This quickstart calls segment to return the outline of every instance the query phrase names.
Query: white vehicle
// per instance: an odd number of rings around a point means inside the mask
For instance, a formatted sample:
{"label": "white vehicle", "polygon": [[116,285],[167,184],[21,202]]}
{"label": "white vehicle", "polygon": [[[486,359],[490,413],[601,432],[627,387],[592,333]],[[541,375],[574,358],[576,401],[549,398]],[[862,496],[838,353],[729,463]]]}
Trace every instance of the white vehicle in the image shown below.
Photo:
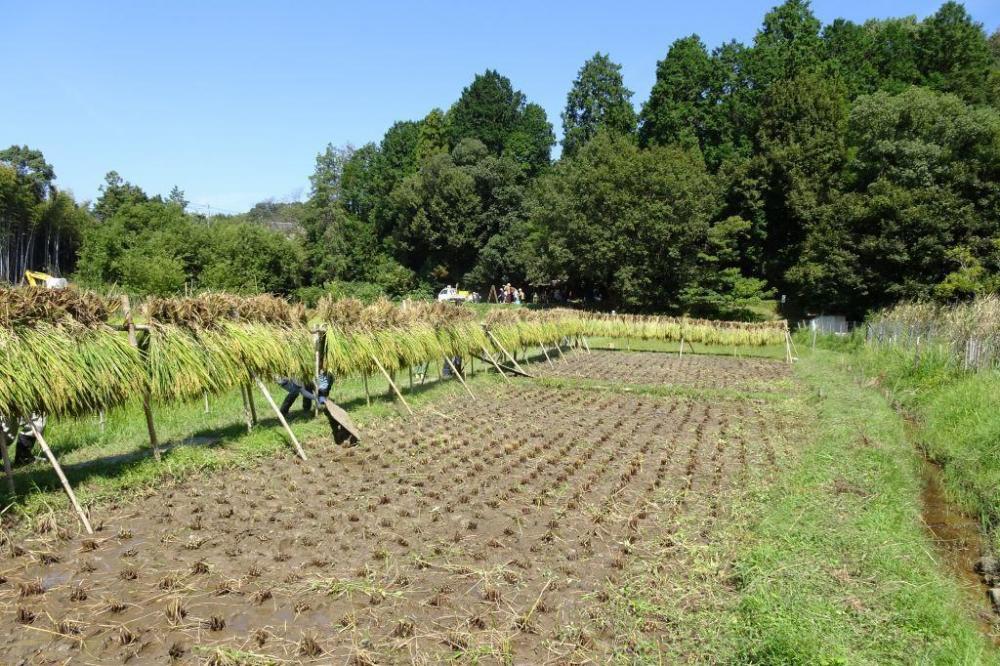
{"label": "white vehicle", "polygon": [[440,291],[437,297],[438,301],[443,302],[462,303],[473,300],[473,293],[466,291],[461,291],[449,285]]}

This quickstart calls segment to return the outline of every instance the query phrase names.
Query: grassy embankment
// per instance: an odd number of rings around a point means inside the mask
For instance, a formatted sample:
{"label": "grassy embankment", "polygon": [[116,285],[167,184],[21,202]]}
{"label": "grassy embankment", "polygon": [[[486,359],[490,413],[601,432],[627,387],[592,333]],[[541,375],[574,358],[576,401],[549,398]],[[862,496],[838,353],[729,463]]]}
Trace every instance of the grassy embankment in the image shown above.
{"label": "grassy embankment", "polygon": [[[630,660],[651,663],[691,658],[710,663],[782,664],[995,663],[998,655],[978,630],[967,598],[936,559],[921,518],[921,456],[907,439],[902,418],[876,387],[857,384],[846,355],[804,350],[795,371],[801,385],[782,402],[770,404],[776,419],[790,419],[795,425],[775,476],[751,478],[743,493],[727,497],[729,525],[707,544],[682,530],[671,538],[671,558],[694,553],[693,561],[700,562],[699,595],[690,590],[681,594],[653,560],[618,590],[620,611],[616,620],[619,632],[637,637],[628,643]],[[666,621],[677,641],[667,648],[641,641],[641,626]]]}
{"label": "grassy embankment", "polygon": [[988,370],[972,373],[964,372],[940,355],[925,349],[919,356],[914,350],[888,349],[862,349],[855,357],[857,370],[874,379],[903,410],[913,418],[915,438],[930,459],[941,466],[945,488],[950,497],[971,515],[979,518],[989,534],[994,549],[1000,548],[1000,476],[1000,371]]}

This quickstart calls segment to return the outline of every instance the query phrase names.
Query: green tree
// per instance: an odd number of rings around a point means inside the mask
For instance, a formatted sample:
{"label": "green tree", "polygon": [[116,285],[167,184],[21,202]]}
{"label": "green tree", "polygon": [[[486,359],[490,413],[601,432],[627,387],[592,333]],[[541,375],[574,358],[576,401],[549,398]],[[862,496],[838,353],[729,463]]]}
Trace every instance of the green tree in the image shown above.
{"label": "green tree", "polygon": [[663,311],[683,308],[683,290],[695,284],[699,274],[699,251],[704,247],[713,216],[719,205],[718,193],[697,148],[657,147],[642,151],[626,137],[601,131],[572,158],[562,161],[537,182],[529,209],[531,228],[526,234],[537,248],[528,263],[532,281],[564,280],[570,292],[587,295],[597,292],[619,307]]}
{"label": "green tree", "polygon": [[394,222],[393,240],[396,257],[405,265],[439,282],[456,281],[473,262],[476,252],[474,224],[479,210],[479,201],[472,176],[456,164],[450,154],[439,154],[429,158],[418,172],[406,178],[392,193],[391,199]]}
{"label": "green tree", "polygon": [[667,145],[672,143],[697,144],[705,148],[708,131],[708,117],[713,106],[710,92],[717,77],[716,66],[698,35],[693,35],[675,41],[670,47],[665,58],[657,63],[656,78],[650,97],[642,108],[639,135],[644,145]]}
{"label": "green tree", "polygon": [[421,121],[418,131],[418,141],[416,151],[416,159],[419,164],[432,155],[448,152],[449,148],[449,134],[448,117],[442,109],[435,108]]}
{"label": "green tree", "polygon": [[525,103],[524,94],[514,89],[509,79],[501,75],[496,71],[488,69],[482,74],[477,74],[471,84],[464,89],[459,99],[451,108],[448,114],[452,140],[452,145],[457,145],[463,138],[474,138],[479,140],[492,152],[499,155],[503,151],[508,137],[517,128]]}
{"label": "green tree", "polygon": [[105,177],[105,183],[100,188],[100,194],[93,206],[93,214],[100,220],[106,220],[113,216],[121,206],[135,204],[149,201],[149,198],[141,188],[126,181],[115,171],[109,171]]}
{"label": "green tree", "polygon": [[44,270],[57,275],[73,269],[81,236],[91,219],[73,200],[68,194],[58,191],[53,184],[55,177],[54,171],[41,152],[25,146],[12,146],[0,153],[0,280],[17,283],[21,280],[26,270]]}
{"label": "green tree", "polygon": [[189,202],[185,197],[185,192],[175,185],[171,190],[168,196],[167,201],[172,204],[179,206],[182,210],[186,210]]}
{"label": "green tree", "polygon": [[918,34],[918,49],[920,65],[928,84],[938,90],[955,93],[967,101],[974,103],[996,101],[990,99],[989,85],[993,61],[989,43],[982,24],[975,22],[961,4],[949,0],[936,13],[923,21]]}
{"label": "green tree", "polygon": [[823,59],[823,43],[821,37],[821,23],[812,12],[808,0],[787,0],[765,15],[762,27],[755,36],[753,54],[750,63],[750,74],[755,88],[763,93],[776,81],[791,79],[806,71],[815,69]]}
{"label": "green tree", "polygon": [[506,138],[503,154],[509,156],[523,168],[528,175],[535,176],[550,165],[551,149],[555,142],[555,136],[544,109],[538,104],[530,103],[525,106],[514,129]]}
{"label": "green tree", "polygon": [[764,212],[767,220],[767,235],[764,247],[767,277],[770,284],[784,290],[786,286],[786,273],[798,260],[803,241],[822,206],[830,202],[837,190],[841,173],[847,158],[846,139],[848,107],[845,88],[841,82],[820,72],[810,72],[773,85],[764,96],[757,141],[758,153],[753,162],[763,181]]}
{"label": "green tree", "polygon": [[42,152],[25,146],[14,145],[0,152],[0,164],[4,164],[13,168],[19,177],[29,183],[33,189],[36,197],[39,201],[47,197],[53,188],[52,184],[56,177],[52,166],[46,161]]}
{"label": "green tree", "polygon": [[604,128],[624,134],[631,134],[636,130],[637,118],[631,102],[632,91],[625,87],[621,73],[621,65],[612,61],[608,55],[598,52],[583,64],[568,95],[565,109],[562,115],[563,131],[563,155],[571,156],[597,133],[599,129]]}

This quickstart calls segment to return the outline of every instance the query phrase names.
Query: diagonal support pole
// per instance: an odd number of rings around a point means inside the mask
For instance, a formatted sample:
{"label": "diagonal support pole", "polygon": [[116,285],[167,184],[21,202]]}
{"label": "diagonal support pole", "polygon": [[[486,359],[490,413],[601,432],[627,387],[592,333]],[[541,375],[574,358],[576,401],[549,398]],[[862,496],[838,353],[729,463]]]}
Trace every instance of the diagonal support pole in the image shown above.
{"label": "diagonal support pole", "polygon": [[297,453],[302,460],[308,460],[302,447],[287,421],[274,400],[263,381],[258,377],[254,377],[258,387],[263,394],[292,441]]}
{"label": "diagonal support pole", "polygon": [[483,345],[482,350],[486,357],[504,379],[505,381],[510,382],[510,380],[507,376],[503,371],[493,355]]}
{"label": "diagonal support pole", "polygon": [[447,363],[451,369],[452,373],[457,377],[462,384],[465,389],[474,400],[478,399],[468,386],[463,376],[457,369],[450,358],[446,356],[445,359]]}
{"label": "diagonal support pole", "polygon": [[79,518],[85,529],[88,534],[93,534],[93,530],[87,517],[77,499],[68,480],[53,453],[49,447],[42,434],[36,426],[33,420],[27,417],[26,421],[30,426],[35,437],[49,461],[53,467]]}
{"label": "diagonal support pole", "polygon": [[547,361],[550,365],[554,365],[544,344],[540,342],[540,346]]}
{"label": "diagonal support pole", "polygon": [[518,363],[516,359],[506,350],[488,329],[486,332],[489,338],[503,353],[512,363],[514,367],[526,376],[531,377],[531,375],[525,371]]}
{"label": "diagonal support pole", "polygon": [[390,375],[383,366],[373,354],[369,354],[373,361],[386,378],[395,393],[406,409],[410,416],[414,416],[414,412],[410,407]]}

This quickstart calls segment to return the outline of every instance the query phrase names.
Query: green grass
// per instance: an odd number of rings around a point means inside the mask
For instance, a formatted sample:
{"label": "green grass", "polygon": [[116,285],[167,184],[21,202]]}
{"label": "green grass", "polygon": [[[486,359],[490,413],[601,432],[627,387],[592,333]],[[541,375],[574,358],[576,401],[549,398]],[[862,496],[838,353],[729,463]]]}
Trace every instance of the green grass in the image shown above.
{"label": "green grass", "polygon": [[914,435],[929,457],[942,467],[944,485],[949,496],[973,516],[978,516],[990,532],[994,548],[1000,548],[1000,447],[1000,372],[991,370],[969,373],[961,371],[940,354],[925,350],[919,355],[914,351],[889,348],[866,348],[856,356],[856,367],[867,376],[874,378],[914,420]]}
{"label": "green grass", "polygon": [[856,384],[842,356],[819,351],[796,367],[810,395],[800,407],[803,425],[797,458],[771,487],[763,489],[758,497],[759,513],[752,526],[749,545],[737,559],[739,648],[736,660],[747,663],[815,664],[898,663],[959,664],[996,663],[996,656],[979,633],[957,585],[950,580],[932,554],[921,520],[921,458],[906,437],[902,419],[877,391]]}
{"label": "green grass", "polygon": [[[776,425],[792,423],[775,476],[753,475],[744,486],[726,497],[727,522],[708,543],[684,523],[673,527],[669,562],[685,561],[689,577],[679,580],[652,557],[611,593],[615,609],[610,620],[622,649],[617,656],[621,663],[671,663],[677,661],[756,664],[999,664],[998,655],[977,628],[976,612],[960,587],[937,557],[922,522],[922,457],[907,437],[905,422],[877,387],[858,376],[849,356],[822,350],[799,350],[803,358],[795,365],[796,384],[771,393],[769,401],[759,403]],[[603,381],[536,379],[546,386],[718,399],[760,398],[748,392],[614,385]],[[645,627],[667,624],[671,640],[662,646],[645,633]]]}
{"label": "green grass", "polygon": [[[254,399],[260,424],[248,433],[239,390],[209,397],[209,412],[202,401],[153,407],[160,448],[168,447],[158,464],[152,456],[144,415],[138,401],[107,413],[103,429],[96,414],[74,419],[50,420],[45,435],[81,502],[86,505],[121,499],[153,489],[166,480],[229,467],[242,467],[259,464],[262,458],[278,455],[295,455],[292,445],[260,391],[254,388]],[[5,484],[0,483],[0,500],[8,511],[30,519],[53,508],[62,508],[68,503],[48,462],[39,462],[15,469],[16,501],[10,497]],[[371,404],[367,406],[361,377],[337,382],[330,397],[346,409],[361,428],[376,420],[404,416],[403,407],[394,400],[384,376],[369,377]],[[409,378],[405,370],[394,378],[408,402],[415,410],[446,395],[465,393],[458,381],[438,381],[438,368],[431,368],[424,386],[416,378],[413,391],[408,390]],[[290,425],[309,455],[309,441],[331,437],[326,417],[303,413],[298,400],[291,412]],[[476,362],[477,371],[469,386],[488,388],[500,379],[484,372],[483,364]],[[273,383],[268,388],[279,406],[287,393]]]}

